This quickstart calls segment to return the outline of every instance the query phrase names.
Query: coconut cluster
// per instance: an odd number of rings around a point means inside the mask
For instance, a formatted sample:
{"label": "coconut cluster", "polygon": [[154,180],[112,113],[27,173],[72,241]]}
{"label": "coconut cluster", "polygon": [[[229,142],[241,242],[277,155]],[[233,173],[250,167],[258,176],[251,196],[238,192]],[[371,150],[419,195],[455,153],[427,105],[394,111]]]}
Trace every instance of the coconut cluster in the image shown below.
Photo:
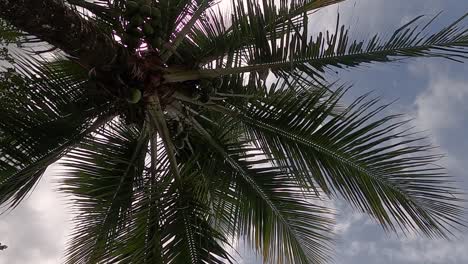
{"label": "coconut cluster", "polygon": [[[128,50],[122,49],[122,51],[111,64],[93,68],[89,72],[89,79],[96,87],[98,91],[103,92],[117,98],[122,111],[121,115],[127,123],[138,123],[144,120],[147,98],[155,94],[156,89],[162,106],[164,107],[173,101],[172,94],[181,87],[182,92],[187,96],[202,103],[207,103],[212,100],[219,100],[216,94],[222,85],[222,79],[207,79],[188,81],[175,85],[169,84],[161,84],[161,71],[162,63],[158,54],[163,44],[163,27],[167,26],[162,19],[161,12],[161,7],[158,1],[150,0],[129,0],[125,5],[119,16],[121,23],[117,30],[123,43]],[[173,120],[175,125],[171,131],[177,149],[183,149],[187,142],[187,127],[180,127],[180,120]],[[128,56],[127,51],[136,51],[143,43],[147,44],[149,49],[141,50],[133,56]],[[167,10],[164,8],[165,12],[175,12],[173,6]]]}
{"label": "coconut cluster", "polygon": [[154,49],[160,49],[163,42],[161,35],[162,24],[161,17],[161,12],[159,7],[153,4],[148,0],[137,0],[133,1],[127,1],[124,13],[127,23],[124,29],[125,29],[122,40],[124,44],[131,48],[135,48],[139,46],[143,40]]}
{"label": "coconut cluster", "polygon": [[179,150],[181,150],[185,148],[189,143],[189,135],[192,129],[192,127],[178,119],[170,119],[167,121],[168,129],[169,131],[175,147]]}

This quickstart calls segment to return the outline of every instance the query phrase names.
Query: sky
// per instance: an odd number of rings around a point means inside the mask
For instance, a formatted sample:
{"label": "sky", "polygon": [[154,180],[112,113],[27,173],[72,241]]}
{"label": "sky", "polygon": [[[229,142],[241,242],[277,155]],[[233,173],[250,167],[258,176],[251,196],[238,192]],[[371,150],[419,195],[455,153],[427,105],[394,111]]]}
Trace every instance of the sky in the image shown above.
{"label": "sky", "polygon": [[[425,132],[447,157],[441,162],[456,179],[460,188],[468,192],[468,141],[464,139],[468,131],[468,84],[468,65],[439,59],[413,59],[403,62],[387,64],[378,63],[353,69],[341,70],[333,78],[352,83],[353,87],[348,94],[349,100],[367,92],[372,91],[383,98],[385,103],[398,99],[392,106],[389,111],[393,113],[404,113],[413,119],[413,123],[417,130]],[[432,240],[421,237],[404,237],[386,233],[372,220],[365,215],[358,213],[341,201],[336,201],[335,205],[338,211],[337,222],[337,245],[335,255],[335,264],[377,263],[392,263],[457,264],[468,263],[468,230],[461,231],[452,241],[440,240]],[[53,191],[57,186],[53,168],[50,168],[34,193],[15,210],[0,216],[0,243],[7,244],[10,248],[0,253],[0,264],[59,264],[70,229],[70,215],[67,210],[66,199],[58,193]],[[418,15],[435,15],[440,11],[444,11],[439,21],[441,25],[446,25],[468,11],[468,0],[348,0],[343,3],[320,11],[312,18],[318,26],[317,30],[334,26],[337,13],[340,13],[341,21],[361,38],[369,37],[368,33],[389,32]],[[262,261],[251,251],[242,246],[238,249],[243,258],[238,261],[242,264],[258,264]]]}

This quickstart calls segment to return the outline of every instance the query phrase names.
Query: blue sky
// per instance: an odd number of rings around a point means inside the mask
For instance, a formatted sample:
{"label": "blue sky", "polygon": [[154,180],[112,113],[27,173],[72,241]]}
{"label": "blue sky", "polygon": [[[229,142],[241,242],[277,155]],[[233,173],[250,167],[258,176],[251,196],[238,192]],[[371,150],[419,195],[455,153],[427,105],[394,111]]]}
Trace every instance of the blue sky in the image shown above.
{"label": "blue sky", "polygon": [[[344,82],[351,82],[353,86],[348,95],[349,100],[370,91],[375,95],[383,98],[383,103],[397,100],[388,111],[394,113],[403,113],[414,119],[412,123],[418,131],[423,131],[440,150],[448,156],[441,162],[456,179],[460,188],[468,191],[468,141],[464,139],[468,133],[468,82],[468,65],[439,59],[411,59],[404,62],[387,64],[379,63],[351,69],[341,70],[334,77]],[[355,211],[340,200],[336,206],[338,211],[337,244],[335,255],[335,264],[354,264],[369,263],[388,264],[392,263],[405,264],[457,264],[468,263],[468,230],[461,232],[451,241],[429,239],[421,237],[403,237],[386,233],[367,216]],[[339,11],[342,23],[349,26],[359,39],[372,35],[364,33],[389,33],[411,19],[421,14],[431,16],[443,11],[437,25],[442,26],[454,21],[468,11],[468,1],[462,0],[365,0],[351,1],[347,0],[342,4],[321,10],[317,15],[317,24],[333,27]],[[254,253],[241,251],[245,255],[242,264],[262,263]]]}
{"label": "blue sky", "polygon": [[[389,111],[404,113],[414,119],[413,123],[417,130],[424,131],[447,157],[441,162],[459,182],[460,189],[468,190],[468,179],[466,173],[468,169],[468,142],[464,139],[468,131],[468,65],[437,59],[418,59],[396,64],[376,64],[357,70],[349,70],[341,73],[340,79],[354,82],[353,95],[358,95],[371,90],[388,101],[399,99]],[[452,241],[434,240],[418,237],[398,237],[393,234],[387,234],[369,218],[352,210],[340,203],[338,207],[340,211],[338,219],[339,228],[338,247],[336,253],[336,264],[371,263],[400,263],[455,264],[468,263],[468,232],[461,233]],[[345,3],[339,6],[340,13],[345,14],[353,20],[360,19],[355,23],[359,31],[369,28],[373,32],[387,32],[416,16],[422,14],[431,15],[444,10],[440,20],[441,24],[446,24],[456,19],[468,11],[468,1],[456,0],[373,1],[365,0]],[[331,8],[324,13],[332,14],[334,9]]]}
{"label": "blue sky", "polygon": [[[357,69],[341,70],[333,77],[354,84],[349,94],[349,99],[370,91],[381,96],[387,102],[397,99],[390,111],[406,114],[414,119],[413,123],[417,129],[425,132],[447,157],[441,162],[459,182],[459,187],[468,192],[468,141],[464,139],[468,132],[468,65],[437,59],[413,59],[400,63],[367,65]],[[340,264],[375,263],[398,263],[457,264],[468,263],[468,230],[464,231],[451,241],[431,240],[419,237],[399,237],[393,234],[387,234],[368,217],[354,211],[344,203],[336,202],[338,210],[337,244],[335,263]],[[59,263],[70,225],[66,222],[71,220],[65,205],[66,200],[58,194],[50,190],[54,189],[53,168],[38,186],[34,194],[15,211],[0,216],[0,242],[7,244],[9,248],[0,254],[0,264],[52,264]],[[456,19],[468,11],[468,0],[350,0],[333,7],[324,9],[318,13],[315,20],[320,29],[335,25],[337,11],[341,13],[342,21],[364,39],[371,32],[389,32],[410,19],[420,14],[434,15],[440,11],[445,11],[439,21],[446,24]],[[252,264],[261,263],[252,252],[241,250],[245,258],[240,263]]]}

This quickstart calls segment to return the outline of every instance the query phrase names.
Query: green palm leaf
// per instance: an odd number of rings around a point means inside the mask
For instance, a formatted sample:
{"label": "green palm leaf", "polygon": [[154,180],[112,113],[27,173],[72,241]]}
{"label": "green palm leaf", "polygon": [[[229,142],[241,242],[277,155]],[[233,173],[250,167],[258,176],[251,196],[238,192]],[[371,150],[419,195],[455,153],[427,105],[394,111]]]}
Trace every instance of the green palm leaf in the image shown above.
{"label": "green palm leaf", "polygon": [[[239,51],[248,46],[257,44],[256,39],[258,30],[263,30],[268,37],[274,32],[279,31],[286,25],[290,24],[300,27],[303,22],[303,13],[309,14],[320,8],[338,3],[344,0],[294,0],[290,1],[282,1],[278,3],[271,1],[234,1],[233,16],[225,16],[219,6],[213,8],[206,13],[206,18],[195,25],[189,38],[185,44],[188,45],[187,50],[192,52],[185,52],[181,49],[187,56],[201,56],[197,59],[206,62],[222,57],[233,51]],[[251,24],[252,19],[260,20],[265,27],[261,28]],[[254,26],[257,30],[250,30]]]}
{"label": "green palm leaf", "polygon": [[6,21],[0,19],[0,43],[3,44],[7,44],[16,42],[19,38],[23,36],[24,35],[19,32],[12,26]]}
{"label": "green palm leaf", "polygon": [[228,210],[232,215],[232,220],[225,223],[237,235],[248,237],[258,250],[262,250],[264,259],[276,263],[321,263],[329,258],[330,237],[326,236],[333,221],[329,218],[330,212],[326,209],[312,204],[311,200],[317,197],[307,195],[302,192],[301,185],[294,181],[291,176],[273,165],[270,160],[263,159],[261,154],[254,154],[260,151],[241,142],[234,142],[224,146],[211,136],[217,134],[226,135],[235,130],[235,126],[226,122],[220,122],[219,126],[213,128],[220,131],[207,131],[195,123],[194,127],[210,146],[215,155],[211,155],[211,159],[220,159],[216,163],[221,164],[214,168],[218,173],[225,177],[224,181],[230,181],[232,202],[221,197],[219,203],[224,205],[217,210]]}
{"label": "green palm leaf", "polygon": [[[386,230],[421,233],[430,237],[448,237],[464,224],[458,191],[445,171],[436,165],[440,157],[425,140],[409,130],[401,115],[381,116],[387,106],[366,95],[347,105],[342,101],[346,88],[327,84],[325,71],[331,67],[355,67],[364,63],[386,62],[413,57],[439,57],[460,62],[467,58],[468,39],[465,15],[441,30],[432,31],[433,19],[425,23],[422,16],[411,20],[387,37],[375,35],[366,40],[353,39],[354,34],[338,21],[334,32],[311,33],[309,17],[318,9],[341,2],[337,0],[233,0],[230,16],[215,0],[66,0],[19,1],[6,9],[6,1],[0,1],[0,45],[8,45],[0,51],[0,81],[0,204],[13,208],[31,191],[49,166],[57,161],[64,166],[60,190],[69,195],[75,215],[75,226],[66,253],[68,263],[232,263],[230,248],[240,239],[261,254],[265,263],[324,263],[330,261],[333,242],[333,213],[327,206],[330,198],[341,197],[379,222]],[[18,18],[17,14],[33,14],[37,25]],[[276,80],[267,78],[272,72]]]}
{"label": "green palm leaf", "polygon": [[220,242],[227,242],[221,233],[217,232],[212,225],[212,217],[207,213],[208,209],[196,199],[196,195],[192,194],[193,184],[193,177],[199,177],[198,173],[188,172],[193,175],[185,175],[187,182],[184,186],[184,191],[180,192],[176,195],[172,199],[168,197],[164,200],[170,202],[167,206],[171,208],[164,213],[167,215],[166,221],[163,226],[163,241],[168,244],[163,248],[166,262],[171,263],[189,263],[193,264],[202,263],[231,263],[229,254]]}
{"label": "green palm leaf", "polygon": [[85,84],[82,79],[70,78],[69,72],[63,72],[63,68],[50,67],[37,60],[21,57],[17,57],[14,62],[17,70],[12,69],[2,73],[0,85],[0,97],[2,101],[0,108],[0,149],[2,156],[0,163],[0,188],[2,192],[1,202],[14,207],[24,198],[35,185],[49,165],[56,161],[74,145],[80,141],[85,136],[102,125],[109,118],[104,115],[106,107],[96,105],[88,98],[83,96],[83,88]]}
{"label": "green palm leaf", "polygon": [[67,254],[69,263],[87,262],[92,263],[106,261],[113,257],[108,250],[113,247],[112,242],[120,232],[124,232],[126,219],[131,210],[135,190],[141,180],[145,162],[146,147],[148,142],[148,133],[144,132],[146,128],[140,129],[125,126],[115,121],[84,140],[79,146],[67,155],[62,163],[65,168],[63,183],[61,190],[74,196],[72,203],[77,215],[74,221],[77,225],[70,243],[70,249]]}
{"label": "green palm leaf", "polygon": [[194,159],[186,160],[180,167],[180,177],[177,184],[173,181],[174,177],[171,171],[168,159],[163,147],[163,143],[159,141],[155,177],[149,175],[145,176],[151,183],[145,185],[145,191],[137,198],[132,213],[133,217],[128,226],[129,232],[125,232],[119,239],[123,246],[117,249],[121,256],[121,260],[136,263],[230,263],[230,257],[223,245],[226,241],[222,233],[216,230],[213,225],[213,216],[207,206],[210,202],[200,189],[204,187],[204,183],[200,181],[200,171],[198,166],[194,166]]}
{"label": "green palm leaf", "polygon": [[357,207],[376,218],[384,227],[389,229],[418,230],[429,236],[445,236],[449,230],[446,225],[457,226],[464,223],[459,216],[461,212],[454,187],[447,184],[447,177],[442,168],[431,165],[441,157],[429,154],[432,147],[424,144],[422,138],[413,137],[403,129],[406,122],[397,120],[399,116],[390,116],[373,121],[369,121],[387,106],[375,107],[379,100],[367,100],[363,96],[352,104],[340,116],[335,116],[331,113],[342,94],[340,90],[330,97],[327,92],[304,94],[298,98],[297,93],[289,90],[275,90],[265,98],[252,101],[247,104],[233,104],[231,109],[221,110],[242,122],[252,141],[258,144],[274,160],[295,174],[299,181],[308,183],[311,188],[319,188],[329,194],[338,193]]}
{"label": "green palm leaf", "polygon": [[[320,33],[315,37],[310,35],[307,24],[307,14],[303,15],[303,23],[299,25],[285,24],[279,32],[271,32],[267,31],[269,25],[261,8],[253,4],[252,8],[245,10],[239,7],[239,17],[248,17],[256,19],[255,23],[240,18],[235,24],[239,33],[232,38],[219,41],[228,46],[218,45],[221,50],[218,55],[209,55],[205,52],[201,52],[204,58],[210,57],[210,61],[201,61],[198,67],[206,69],[175,72],[166,74],[165,78],[167,82],[174,82],[202,78],[215,78],[221,76],[250,72],[256,72],[260,73],[271,71],[283,79],[296,78],[306,75],[318,82],[323,82],[323,71],[331,66],[340,67],[354,67],[364,63],[393,61],[397,59],[408,57],[439,57],[459,61],[466,58],[468,42],[468,34],[462,25],[466,20],[467,14],[448,26],[430,35],[427,29],[434,22],[435,18],[426,23],[421,25],[422,16],[417,17],[398,29],[387,39],[383,38],[377,34],[368,40],[355,40],[351,38],[351,32],[339,23],[338,19],[335,32]],[[219,23],[218,35],[224,26],[222,19],[218,21],[214,20],[209,23]],[[254,39],[253,43],[246,43],[246,39]],[[207,51],[215,51],[214,47],[207,47]],[[217,44],[215,39],[213,45]]]}
{"label": "green palm leaf", "polygon": [[155,137],[151,137],[150,142],[150,149],[147,153],[151,158],[150,162],[146,156],[145,169],[142,173],[142,179],[138,184],[139,187],[134,191],[133,201],[131,211],[127,220],[125,232],[118,233],[117,244],[113,249],[112,255],[121,261],[133,263],[163,263],[164,258],[162,229],[164,213],[164,194],[172,182],[169,163],[167,156],[164,150],[163,142]]}

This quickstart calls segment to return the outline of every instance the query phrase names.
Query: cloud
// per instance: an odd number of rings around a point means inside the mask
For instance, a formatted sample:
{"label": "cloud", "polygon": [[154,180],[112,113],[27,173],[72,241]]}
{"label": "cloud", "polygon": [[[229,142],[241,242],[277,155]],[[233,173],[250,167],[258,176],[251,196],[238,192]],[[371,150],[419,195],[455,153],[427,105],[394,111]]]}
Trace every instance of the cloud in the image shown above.
{"label": "cloud", "polygon": [[431,240],[420,238],[416,238],[414,239],[407,239],[402,241],[399,248],[393,249],[386,249],[385,254],[388,259],[392,259],[396,263],[408,263],[415,264],[419,263],[436,264],[452,264],[467,263],[468,259],[467,242],[463,240],[448,242],[444,240]]}
{"label": "cloud", "polygon": [[[468,190],[467,181],[465,175],[468,170],[468,146],[464,139],[468,128],[468,103],[468,76],[461,74],[468,70],[467,66],[447,62],[439,60],[417,60],[401,70],[408,69],[410,79],[417,78],[422,87],[416,87],[415,82],[407,80],[405,87],[400,87],[403,96],[416,91],[413,102],[406,107],[415,119],[413,123],[418,130],[426,130],[433,142],[440,146],[440,150],[448,156],[442,162],[449,170],[449,174],[454,175],[459,182],[458,187],[464,190]],[[384,234],[376,224],[369,224],[367,216],[354,222],[350,213],[344,209],[345,217],[339,217],[338,225],[345,227],[338,250],[339,254],[336,263],[388,263],[411,264],[421,263],[436,264],[451,264],[468,263],[468,239],[467,232],[455,232],[458,238],[450,241],[440,239],[434,240],[418,236],[405,238],[392,234]]]}
{"label": "cloud", "polygon": [[[47,264],[59,263],[68,231],[68,216],[59,195],[51,191],[53,185],[45,178],[38,186],[33,195],[14,211],[6,215],[0,215],[0,242],[10,246],[7,250],[0,252],[0,264],[26,264],[30,263]],[[335,263],[430,263],[435,264],[468,263],[468,238],[450,242],[439,240],[433,241],[421,238],[403,239],[383,233],[379,227],[360,214],[342,210],[336,231],[341,235],[339,251],[341,258]],[[464,133],[468,131],[464,124],[468,124],[466,115],[468,104],[464,103],[468,98],[467,80],[454,78],[454,74],[447,75],[451,70],[440,71],[440,65],[437,60],[437,64],[411,64],[410,70],[417,76],[431,76],[426,90],[418,95],[413,106],[418,128],[426,129],[432,132],[433,138],[449,155],[447,167],[454,168],[460,174],[468,169],[465,161],[468,156]],[[457,0],[417,0],[405,1],[347,0],[344,4],[322,10],[314,21],[314,28],[319,25],[317,31],[327,27],[332,29],[336,22],[336,15],[339,10],[343,20],[352,30],[360,33],[375,32],[388,32],[417,15],[422,14],[432,15],[441,10],[445,10],[446,17],[451,20],[467,10],[468,2]],[[243,263],[251,264],[256,262],[255,255],[247,249],[239,248],[240,253],[244,256]],[[366,39],[370,35],[357,35],[358,38]],[[401,79],[400,73],[395,73],[395,80]],[[371,79],[376,76],[361,76]],[[401,90],[402,96],[406,96],[406,92]],[[404,79],[399,83],[407,83]],[[367,87],[368,90],[376,87]]]}
{"label": "cloud", "polygon": [[238,251],[232,255],[235,256],[235,260],[240,264],[249,264],[262,263],[262,258],[261,253],[258,253],[249,246],[245,241],[241,241],[237,246],[236,251]]}
{"label": "cloud", "polygon": [[[370,34],[381,33],[386,36],[392,31],[410,21],[419,15],[435,16],[438,12],[443,10],[447,13],[459,13],[455,7],[460,4],[456,0],[436,1],[419,0],[403,1],[348,0],[341,3],[322,9],[311,17],[312,29],[317,29],[317,24],[320,30],[324,28],[334,30],[336,23],[338,13],[340,16],[340,23],[350,27],[352,32],[357,33],[360,39],[369,39]],[[455,4],[450,7],[449,2]]]}
{"label": "cloud", "polygon": [[0,215],[0,242],[5,244],[9,247],[0,253],[0,264],[26,264],[30,263],[45,264],[55,264],[60,263],[61,256],[67,239],[69,215],[67,213],[64,201],[56,192],[52,191],[53,185],[50,179],[51,174],[49,169],[48,171],[31,196],[26,199],[18,208],[6,214]]}
{"label": "cloud", "polygon": [[410,64],[409,69],[415,76],[423,74],[429,76],[426,89],[417,97],[414,103],[414,109],[415,122],[418,129],[423,129],[429,131],[431,135],[431,139],[447,153],[448,157],[445,161],[445,165],[451,169],[454,173],[467,171],[467,166],[463,160],[468,157],[468,143],[462,140],[468,129],[468,117],[466,114],[468,111],[468,78],[453,73],[452,68],[443,64],[430,63],[420,64]]}
{"label": "cloud", "polygon": [[424,69],[430,77],[428,89],[417,98],[415,104],[417,108],[417,120],[421,125],[438,133],[440,138],[448,128],[450,129],[463,127],[463,122],[466,118],[465,114],[468,109],[466,102],[468,98],[468,87],[466,84],[466,80],[456,79],[456,77],[449,77],[448,75],[441,73],[439,69],[433,63],[416,69],[411,70],[417,72]]}

